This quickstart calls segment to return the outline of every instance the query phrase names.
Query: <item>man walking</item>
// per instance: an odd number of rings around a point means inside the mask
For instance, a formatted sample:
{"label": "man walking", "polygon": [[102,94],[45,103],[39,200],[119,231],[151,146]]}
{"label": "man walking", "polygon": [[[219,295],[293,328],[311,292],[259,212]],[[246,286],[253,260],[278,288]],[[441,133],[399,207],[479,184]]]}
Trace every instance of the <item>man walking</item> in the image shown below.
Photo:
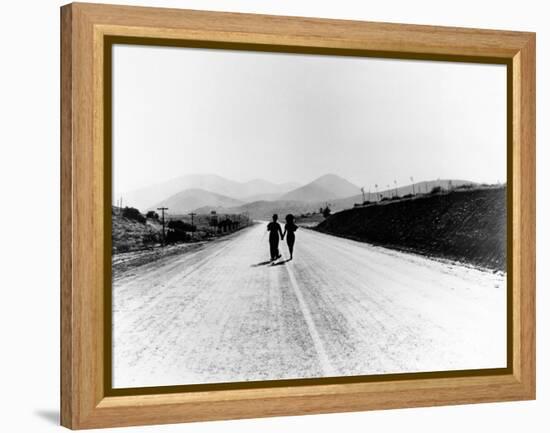
{"label": "man walking", "polygon": [[279,243],[279,239],[283,237],[281,226],[277,221],[279,216],[275,213],[272,218],[273,221],[268,224],[267,229],[269,232],[269,238],[271,261],[276,260],[281,257],[278,247]]}

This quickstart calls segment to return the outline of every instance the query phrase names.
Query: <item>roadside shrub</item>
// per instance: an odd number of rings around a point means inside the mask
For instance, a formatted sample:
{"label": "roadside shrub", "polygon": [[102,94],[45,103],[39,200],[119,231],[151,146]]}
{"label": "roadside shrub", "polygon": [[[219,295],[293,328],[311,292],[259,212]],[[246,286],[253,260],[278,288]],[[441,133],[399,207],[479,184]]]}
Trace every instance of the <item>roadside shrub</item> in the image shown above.
{"label": "roadside shrub", "polygon": [[440,186],[436,186],[431,189],[430,194],[437,194],[442,192],[443,191],[441,187]]}
{"label": "roadside shrub", "polygon": [[159,214],[154,211],[148,211],[146,215],[146,218],[151,219],[158,220],[159,218]]}
{"label": "roadside shrub", "polygon": [[168,229],[167,233],[166,234],[166,243],[187,242],[191,240],[191,236],[189,235],[184,231],[173,229]]}
{"label": "roadside shrub", "polygon": [[166,236],[166,242],[169,243],[183,242],[187,242],[191,240],[191,236],[187,232],[196,232],[196,226],[187,223],[181,220],[170,220],[167,225],[168,228]]}
{"label": "roadside shrub", "polygon": [[122,253],[130,251],[131,247],[131,246],[128,242],[124,242],[120,241],[115,243],[117,244],[115,245],[113,245],[113,252],[120,253]]}
{"label": "roadside shrub", "polygon": [[196,226],[185,222],[181,220],[170,220],[167,225],[169,229],[171,229],[186,232],[192,232],[196,231]]}
{"label": "roadside shrub", "polygon": [[145,217],[140,213],[138,209],[131,207],[125,207],[122,212],[122,216],[128,219],[129,219],[137,221],[141,223],[145,223],[146,221]]}
{"label": "roadside shrub", "polygon": [[151,233],[147,233],[142,236],[142,243],[147,246],[148,245],[152,245],[160,242],[160,235],[156,233],[150,232]]}
{"label": "roadside shrub", "polygon": [[388,197],[384,197],[379,201],[383,201],[381,202],[385,201],[389,201],[391,199]]}
{"label": "roadside shrub", "polygon": [[411,193],[407,193],[409,194],[405,194],[402,198],[406,199],[408,198],[412,198],[413,196],[413,194]]}

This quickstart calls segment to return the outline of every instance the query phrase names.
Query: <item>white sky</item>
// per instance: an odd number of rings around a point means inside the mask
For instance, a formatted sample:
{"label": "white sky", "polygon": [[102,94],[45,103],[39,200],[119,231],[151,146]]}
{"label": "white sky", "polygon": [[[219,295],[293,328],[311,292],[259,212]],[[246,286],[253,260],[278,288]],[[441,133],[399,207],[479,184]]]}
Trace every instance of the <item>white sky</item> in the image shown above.
{"label": "white sky", "polygon": [[506,66],[421,61],[245,52],[234,51],[116,45],[113,49],[113,195],[183,175],[195,173],[211,173],[239,181],[261,178],[275,182],[296,181],[306,183],[323,174],[335,173],[360,186],[409,183],[410,175],[417,181],[439,178],[453,178],[492,183],[506,180]]}

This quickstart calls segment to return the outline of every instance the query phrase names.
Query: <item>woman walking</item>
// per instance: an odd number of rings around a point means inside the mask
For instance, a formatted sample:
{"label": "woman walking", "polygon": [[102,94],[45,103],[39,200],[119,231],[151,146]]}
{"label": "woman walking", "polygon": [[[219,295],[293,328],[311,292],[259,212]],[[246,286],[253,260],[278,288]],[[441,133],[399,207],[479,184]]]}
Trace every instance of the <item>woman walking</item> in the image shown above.
{"label": "woman walking", "polygon": [[291,213],[286,216],[286,222],[284,232],[282,236],[282,240],[287,234],[287,244],[289,249],[290,257],[289,261],[293,259],[293,252],[295,240],[295,232],[298,228],[294,221],[294,217]]}

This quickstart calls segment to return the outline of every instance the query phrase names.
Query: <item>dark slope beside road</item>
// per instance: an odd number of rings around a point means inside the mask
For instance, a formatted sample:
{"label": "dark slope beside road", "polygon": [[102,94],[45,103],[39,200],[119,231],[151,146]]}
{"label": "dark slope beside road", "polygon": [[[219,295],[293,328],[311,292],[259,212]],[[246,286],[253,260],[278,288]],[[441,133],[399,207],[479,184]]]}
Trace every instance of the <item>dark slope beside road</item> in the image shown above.
{"label": "dark slope beside road", "polygon": [[336,213],[320,224],[316,229],[322,232],[384,246],[407,250],[438,257],[446,258],[495,270],[506,270],[506,187],[494,188],[467,190],[456,190],[448,193],[428,195],[412,199],[385,202],[363,207],[350,209]]}

